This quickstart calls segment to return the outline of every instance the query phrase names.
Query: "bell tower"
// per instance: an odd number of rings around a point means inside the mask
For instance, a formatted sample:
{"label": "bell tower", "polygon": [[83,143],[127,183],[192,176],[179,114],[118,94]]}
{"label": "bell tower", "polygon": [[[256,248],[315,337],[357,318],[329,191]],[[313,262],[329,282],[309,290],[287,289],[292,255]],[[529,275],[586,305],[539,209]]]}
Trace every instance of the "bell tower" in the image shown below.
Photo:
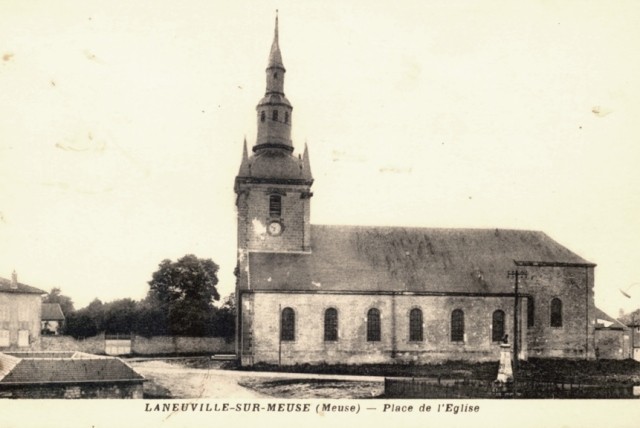
{"label": "bell tower", "polygon": [[245,139],[240,169],[235,179],[235,186],[238,226],[238,250],[240,254],[250,251],[285,252],[309,252],[311,247],[310,226],[310,204],[312,179],[308,151],[306,145],[302,154],[294,155],[294,148],[291,139],[292,113],[293,107],[284,94],[284,79],[286,71],[283,63],[279,45],[278,18],[276,14],[274,35],[266,70],[266,89],[265,94],[256,107],[257,117],[257,137],[250,156]]}

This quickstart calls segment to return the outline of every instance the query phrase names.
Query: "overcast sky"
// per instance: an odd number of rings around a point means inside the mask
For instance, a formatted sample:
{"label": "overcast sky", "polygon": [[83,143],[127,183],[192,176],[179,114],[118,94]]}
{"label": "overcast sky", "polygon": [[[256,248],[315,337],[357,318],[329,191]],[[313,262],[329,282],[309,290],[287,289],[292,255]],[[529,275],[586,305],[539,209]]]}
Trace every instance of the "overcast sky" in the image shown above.
{"label": "overcast sky", "polygon": [[253,145],[256,131],[255,107],[265,90],[265,69],[273,34],[274,10],[280,9],[280,44],[287,72],[284,89],[293,106],[293,139],[297,152],[308,142],[314,179],[311,219],[313,223],[482,228],[538,229],[596,264],[596,304],[613,315],[640,305],[640,286],[629,289],[630,300],[617,290],[640,282],[640,148],[640,8],[635,1],[552,2],[544,1],[335,1],[136,1],[59,0],[55,2],[2,0],[0,12],[0,276],[8,278],[16,268],[20,281],[47,290],[58,286],[81,307],[97,297],[104,301],[127,297],[139,299],[145,296],[151,275],[161,260],[192,253],[220,264],[220,294],[233,292],[236,245],[233,182],[241,158],[243,137]]}

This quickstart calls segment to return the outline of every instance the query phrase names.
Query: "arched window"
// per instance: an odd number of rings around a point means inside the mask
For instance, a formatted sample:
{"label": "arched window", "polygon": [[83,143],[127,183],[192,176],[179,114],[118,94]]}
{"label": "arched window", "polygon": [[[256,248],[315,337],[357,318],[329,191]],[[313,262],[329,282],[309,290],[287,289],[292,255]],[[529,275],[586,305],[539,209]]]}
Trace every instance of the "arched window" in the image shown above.
{"label": "arched window", "polygon": [[284,122],[287,123],[289,122],[289,112],[285,111],[285,115]]}
{"label": "arched window", "polygon": [[492,342],[501,342],[505,334],[505,313],[501,310],[497,310],[493,312],[492,321]]}
{"label": "arched window", "polygon": [[280,335],[281,341],[291,341],[295,340],[295,314],[292,308],[287,307],[282,310],[281,317],[281,328]]}
{"label": "arched window", "polygon": [[324,327],[324,341],[337,341],[338,337],[338,316],[336,308],[329,308],[325,310]]}
{"label": "arched window", "polygon": [[265,111],[261,111],[260,118],[261,122],[264,122],[266,117]]}
{"label": "arched window", "polygon": [[381,336],[380,327],[380,313],[378,309],[373,308],[368,311],[367,316],[367,341],[380,341]]}
{"label": "arched window", "polygon": [[281,215],[282,207],[281,200],[281,196],[279,195],[270,195],[269,198],[269,216],[272,217],[280,217]]}
{"label": "arched window", "polygon": [[529,296],[528,298],[527,296],[527,327],[533,327],[535,323],[535,317],[534,319],[535,313],[535,309],[533,297]]}
{"label": "arched window", "polygon": [[451,341],[456,342],[464,342],[464,314],[462,310],[456,308],[451,314]]}
{"label": "arched window", "polygon": [[272,115],[272,119],[273,121],[277,121],[278,119],[278,110],[273,110]]}
{"label": "arched window", "polygon": [[559,298],[555,298],[551,300],[550,321],[550,327],[562,327],[563,323],[562,306],[562,302]]}
{"label": "arched window", "polygon": [[422,312],[419,308],[415,308],[410,311],[409,318],[409,341],[423,341],[423,323]]}

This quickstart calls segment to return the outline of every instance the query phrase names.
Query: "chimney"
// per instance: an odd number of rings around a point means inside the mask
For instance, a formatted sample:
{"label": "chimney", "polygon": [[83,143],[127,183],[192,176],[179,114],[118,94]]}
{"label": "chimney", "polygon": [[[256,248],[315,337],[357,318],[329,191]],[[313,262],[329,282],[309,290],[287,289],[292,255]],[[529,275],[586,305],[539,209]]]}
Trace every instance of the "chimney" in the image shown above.
{"label": "chimney", "polygon": [[17,274],[15,270],[12,273],[11,288],[13,289],[17,289],[18,287]]}

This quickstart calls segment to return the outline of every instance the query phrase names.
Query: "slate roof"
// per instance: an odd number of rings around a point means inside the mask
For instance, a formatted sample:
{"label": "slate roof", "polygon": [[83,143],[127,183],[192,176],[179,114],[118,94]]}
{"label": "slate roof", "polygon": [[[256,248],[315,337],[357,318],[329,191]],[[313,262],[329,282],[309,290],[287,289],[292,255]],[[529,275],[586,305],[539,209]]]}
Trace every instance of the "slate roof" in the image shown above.
{"label": "slate roof", "polygon": [[619,321],[609,315],[600,309],[596,307],[595,310],[596,323],[595,328],[598,329],[628,330],[629,328]]}
{"label": "slate roof", "polygon": [[0,353],[0,385],[47,383],[80,383],[127,382],[144,382],[144,377],[136,372],[129,366],[118,358],[100,356],[78,352],[45,352],[41,353],[35,352],[28,352],[22,353],[17,352],[13,353]]}
{"label": "slate roof", "polygon": [[443,229],[387,227],[329,226],[311,225],[311,253],[285,253],[249,252],[249,290],[266,290],[379,292],[490,293],[512,293],[514,280],[507,278],[507,272],[515,267],[514,260],[518,260],[586,266],[593,265],[556,242],[543,233],[536,231],[496,229]]}
{"label": "slate roof", "polygon": [[0,277],[0,292],[10,293],[29,294],[46,294],[46,292],[42,290],[25,284],[19,283],[17,284],[17,288],[12,288],[12,284],[11,280]]}
{"label": "slate roof", "polygon": [[64,321],[65,317],[62,311],[60,304],[56,303],[42,303],[42,314],[41,319],[44,321]]}

